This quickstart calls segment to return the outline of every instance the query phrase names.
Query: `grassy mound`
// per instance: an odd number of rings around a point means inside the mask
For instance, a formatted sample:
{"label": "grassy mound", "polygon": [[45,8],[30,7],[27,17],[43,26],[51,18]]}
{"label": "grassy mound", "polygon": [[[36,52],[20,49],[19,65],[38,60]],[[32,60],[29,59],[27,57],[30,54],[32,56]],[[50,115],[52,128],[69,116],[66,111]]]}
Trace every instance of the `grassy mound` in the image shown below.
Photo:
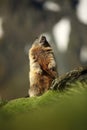
{"label": "grassy mound", "polygon": [[27,98],[23,98],[17,99],[10,101],[1,107],[0,116],[0,130],[10,129],[15,130],[20,130],[18,129],[25,130],[38,130],[59,130],[68,130],[72,129],[77,130],[77,129],[82,130],[86,130],[87,128],[87,88],[87,84],[86,82],[80,83],[82,82],[76,82],[72,84],[70,84],[70,85],[67,89],[61,92],[59,91],[49,91],[41,96],[39,97]]}

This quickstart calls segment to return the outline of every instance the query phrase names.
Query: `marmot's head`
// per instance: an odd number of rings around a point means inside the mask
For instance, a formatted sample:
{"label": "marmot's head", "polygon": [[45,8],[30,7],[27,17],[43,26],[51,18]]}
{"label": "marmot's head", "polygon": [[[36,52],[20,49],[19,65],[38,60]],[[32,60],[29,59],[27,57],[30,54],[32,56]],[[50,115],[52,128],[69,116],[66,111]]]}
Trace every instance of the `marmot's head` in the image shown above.
{"label": "marmot's head", "polygon": [[50,47],[50,45],[47,40],[45,36],[41,35],[40,37],[35,40],[34,44],[37,45],[35,44],[39,45],[38,44],[45,47]]}

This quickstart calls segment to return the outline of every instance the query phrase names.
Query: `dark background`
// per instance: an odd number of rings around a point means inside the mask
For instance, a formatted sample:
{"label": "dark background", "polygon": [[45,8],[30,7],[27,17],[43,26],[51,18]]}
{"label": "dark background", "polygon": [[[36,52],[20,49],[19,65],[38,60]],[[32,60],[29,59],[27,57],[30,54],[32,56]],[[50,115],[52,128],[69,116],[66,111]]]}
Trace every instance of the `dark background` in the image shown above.
{"label": "dark background", "polygon": [[[86,60],[80,58],[80,54],[83,47],[87,49],[87,24],[82,23],[77,17],[76,12],[76,8],[79,3],[79,0],[51,0],[51,2],[55,2],[61,7],[60,11],[56,11],[50,10],[44,7],[46,1],[48,0],[0,0],[0,19],[2,19],[2,24],[3,34],[0,38],[0,98],[3,99],[11,99],[20,97],[24,97],[27,95],[29,87],[29,81],[28,76],[29,72],[29,68],[28,51],[36,37],[43,33],[48,34],[49,34],[50,40],[54,49],[58,67],[59,74],[62,74],[78,66],[83,65],[87,65],[87,57]],[[62,18],[68,18],[70,21],[71,25],[71,29],[70,38],[67,51],[62,53],[58,50],[53,33],[53,28],[55,24],[59,22]]]}

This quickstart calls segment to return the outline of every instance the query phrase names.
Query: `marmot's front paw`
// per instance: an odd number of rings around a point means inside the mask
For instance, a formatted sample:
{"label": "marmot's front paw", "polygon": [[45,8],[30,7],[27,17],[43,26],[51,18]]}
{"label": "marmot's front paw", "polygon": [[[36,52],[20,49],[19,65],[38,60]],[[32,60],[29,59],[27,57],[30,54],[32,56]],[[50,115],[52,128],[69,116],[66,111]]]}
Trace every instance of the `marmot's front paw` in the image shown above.
{"label": "marmot's front paw", "polygon": [[55,68],[55,66],[56,66],[54,61],[52,61],[52,62],[48,64],[48,68],[51,69]]}

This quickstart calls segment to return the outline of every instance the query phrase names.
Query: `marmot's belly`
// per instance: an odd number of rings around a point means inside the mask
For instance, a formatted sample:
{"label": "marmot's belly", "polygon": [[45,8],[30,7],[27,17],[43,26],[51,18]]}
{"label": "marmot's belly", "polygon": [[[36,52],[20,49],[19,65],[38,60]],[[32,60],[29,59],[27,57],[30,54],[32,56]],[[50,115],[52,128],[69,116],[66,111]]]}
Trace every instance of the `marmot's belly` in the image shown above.
{"label": "marmot's belly", "polygon": [[30,76],[32,81],[32,83],[30,87],[29,93],[30,97],[33,96],[37,96],[41,95],[45,92],[50,89],[50,86],[53,80],[49,75],[45,74],[44,73],[43,71],[41,75],[37,73],[33,74],[35,73],[32,74],[32,72],[30,72]]}

